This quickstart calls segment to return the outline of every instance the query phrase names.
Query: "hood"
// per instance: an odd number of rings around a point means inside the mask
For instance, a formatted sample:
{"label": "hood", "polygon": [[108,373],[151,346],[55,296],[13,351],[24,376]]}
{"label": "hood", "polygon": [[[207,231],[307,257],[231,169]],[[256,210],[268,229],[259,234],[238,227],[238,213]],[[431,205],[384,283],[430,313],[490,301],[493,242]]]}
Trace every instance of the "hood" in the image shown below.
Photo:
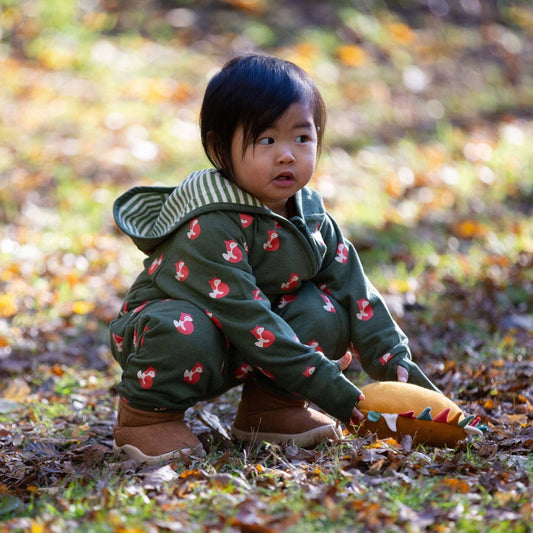
{"label": "hood", "polygon": [[242,210],[270,210],[257,199],[226,179],[216,169],[205,169],[191,174],[177,187],[135,187],[123,194],[114,202],[113,209],[114,218],[119,228],[130,237],[141,251],[149,253],[161,242],[174,232],[179,226],[201,213],[217,209]]}

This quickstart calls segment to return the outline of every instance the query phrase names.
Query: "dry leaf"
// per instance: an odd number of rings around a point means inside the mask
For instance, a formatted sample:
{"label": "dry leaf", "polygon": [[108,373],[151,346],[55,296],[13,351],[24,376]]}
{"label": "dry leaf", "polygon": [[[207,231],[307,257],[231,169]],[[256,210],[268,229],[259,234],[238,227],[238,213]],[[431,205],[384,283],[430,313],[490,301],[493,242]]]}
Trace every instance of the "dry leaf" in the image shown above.
{"label": "dry leaf", "polygon": [[351,67],[359,67],[365,64],[367,60],[367,55],[363,48],[356,45],[341,45],[336,49],[336,54],[340,61],[344,64]]}
{"label": "dry leaf", "polygon": [[8,384],[1,392],[3,398],[15,402],[20,403],[24,403],[28,398],[31,392],[30,388],[26,381],[20,378],[16,378],[8,383]]}
{"label": "dry leaf", "polygon": [[393,23],[386,26],[386,28],[389,32],[395,41],[404,44],[408,44],[412,43],[415,39],[416,35],[412,29],[406,24],[402,23]]}

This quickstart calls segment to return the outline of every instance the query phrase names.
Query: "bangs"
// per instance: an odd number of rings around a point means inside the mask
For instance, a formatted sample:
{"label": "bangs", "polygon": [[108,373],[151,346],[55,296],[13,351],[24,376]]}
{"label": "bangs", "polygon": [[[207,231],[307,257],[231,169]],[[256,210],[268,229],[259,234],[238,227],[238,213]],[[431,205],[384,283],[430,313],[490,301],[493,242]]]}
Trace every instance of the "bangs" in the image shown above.
{"label": "bangs", "polygon": [[240,124],[243,129],[243,150],[247,145],[256,141],[260,135],[283,115],[292,104],[299,103],[305,105],[312,104],[314,99],[312,91],[298,79],[289,76],[284,72],[266,72],[264,78],[256,81],[255,87],[250,87],[249,100],[242,110]]}

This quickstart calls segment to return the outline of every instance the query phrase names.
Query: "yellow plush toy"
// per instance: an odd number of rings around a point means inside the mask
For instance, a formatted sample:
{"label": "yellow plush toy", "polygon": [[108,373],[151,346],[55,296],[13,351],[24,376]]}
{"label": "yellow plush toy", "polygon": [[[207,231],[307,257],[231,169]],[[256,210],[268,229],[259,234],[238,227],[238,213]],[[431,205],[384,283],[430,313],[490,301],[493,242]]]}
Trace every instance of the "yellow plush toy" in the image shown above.
{"label": "yellow plush toy", "polygon": [[361,389],[365,396],[365,400],[359,402],[357,408],[365,415],[365,419],[358,429],[359,435],[366,432],[375,433],[380,438],[392,437],[399,441],[405,435],[411,435],[415,444],[427,444],[435,446],[448,446],[452,447],[470,435],[482,435],[488,428],[479,425],[480,417],[469,416],[465,417],[459,407],[451,400],[442,394],[413,384],[398,382],[376,382],[365,386]]}

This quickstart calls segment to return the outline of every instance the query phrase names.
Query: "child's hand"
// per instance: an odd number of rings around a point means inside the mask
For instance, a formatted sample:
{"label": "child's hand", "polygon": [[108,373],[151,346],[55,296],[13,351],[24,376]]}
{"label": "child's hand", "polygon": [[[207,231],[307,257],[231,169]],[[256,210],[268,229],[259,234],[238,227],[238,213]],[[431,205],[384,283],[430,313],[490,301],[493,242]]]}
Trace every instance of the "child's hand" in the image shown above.
{"label": "child's hand", "polygon": [[397,370],[397,380],[400,382],[407,382],[409,377],[409,373],[407,369],[405,367],[398,365]]}
{"label": "child's hand", "polygon": [[[363,421],[365,417],[358,409],[354,407],[351,413],[350,418],[350,424],[357,425]],[[339,364],[341,371],[345,370],[350,365],[352,358],[351,353],[347,351],[337,362]],[[363,401],[365,398],[364,394],[361,393],[358,401]]]}
{"label": "child's hand", "polygon": [[339,364],[341,371],[344,371],[350,364],[352,360],[352,356],[350,352],[348,350],[341,358],[337,360],[338,365]]}
{"label": "child's hand", "polygon": [[[356,408],[354,407],[351,413],[350,419],[350,423],[354,425],[358,425],[359,424],[364,420],[365,416],[365,415]],[[359,401],[361,401],[365,400],[365,396],[361,393],[359,397]]]}

